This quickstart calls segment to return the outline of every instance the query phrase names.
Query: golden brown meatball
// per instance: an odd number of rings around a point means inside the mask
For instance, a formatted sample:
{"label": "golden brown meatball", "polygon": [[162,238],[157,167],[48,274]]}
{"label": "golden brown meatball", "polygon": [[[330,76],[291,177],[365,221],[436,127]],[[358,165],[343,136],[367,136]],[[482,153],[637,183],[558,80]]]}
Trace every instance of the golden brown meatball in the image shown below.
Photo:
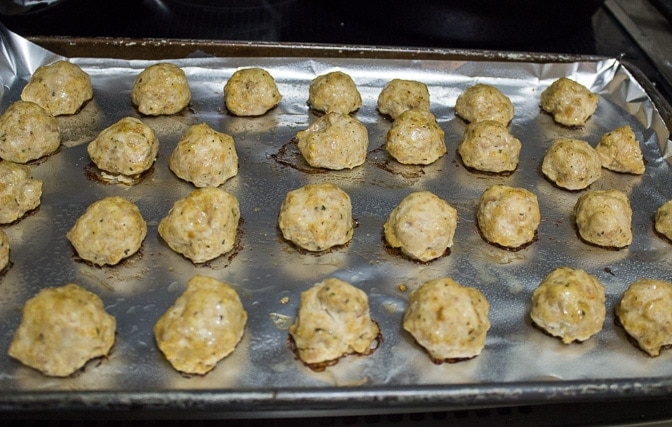
{"label": "golden brown meatball", "polygon": [[541,108],[552,115],[555,122],[569,127],[580,126],[584,124],[590,118],[597,108],[598,100],[598,95],[593,93],[586,87],[566,77],[562,77],[554,82],[541,93]]}
{"label": "golden brown meatball", "polygon": [[450,278],[441,278],[427,282],[410,294],[408,306],[403,316],[403,328],[413,336],[418,344],[424,348],[435,363],[452,362],[475,357],[480,354],[485,345],[486,335],[490,328],[489,313],[489,304],[484,295],[477,289],[463,286]]}
{"label": "golden brown meatball", "polygon": [[258,68],[249,68],[235,71],[224,87],[225,102],[227,109],[233,114],[237,116],[259,116],[264,114],[271,109],[278,105],[282,97],[272,76],[265,70]]}
{"label": "golden brown meatball", "polygon": [[301,294],[301,301],[296,320],[290,327],[289,332],[293,340],[299,358],[308,365],[331,364],[341,357],[350,354],[368,354],[375,350],[375,342],[381,333],[379,327],[370,317],[367,294],[353,285],[335,278],[329,278],[320,282]]}
{"label": "golden brown meatball", "polygon": [[620,323],[628,334],[637,344],[641,349],[653,357],[658,356],[663,348],[672,345],[672,283],[656,279],[644,278],[636,281],[630,285],[615,308],[615,313]]}
{"label": "golden brown meatball", "polygon": [[465,131],[463,139],[458,147],[458,151],[464,164],[469,168],[480,171],[496,173],[511,172],[517,168],[522,143],[511,134],[506,126],[494,120],[486,120],[469,124]]}
{"label": "golden brown meatball", "polygon": [[9,265],[10,251],[10,244],[8,236],[3,232],[5,231],[0,230],[0,273]]}
{"label": "golden brown meatball", "polygon": [[574,139],[560,138],[562,139],[555,140],[546,152],[542,164],[542,171],[546,177],[560,187],[570,190],[578,190],[586,188],[601,177],[601,165],[599,157],[596,151],[585,141]]}
{"label": "golden brown meatball", "polygon": [[41,200],[42,190],[42,181],[32,179],[30,169],[26,166],[2,160],[0,163],[0,224],[8,224],[20,219],[23,215],[39,206]]}
{"label": "golden brown meatball", "polygon": [[336,71],[318,76],[311,81],[309,88],[309,104],[313,109],[327,113],[334,112],[344,114],[348,114],[357,110],[361,107],[362,103],[361,96],[352,78],[346,73],[339,71]]}
{"label": "golden brown meatball", "polygon": [[654,220],[654,226],[656,231],[667,238],[672,240],[672,200],[668,200],[668,201],[659,207],[656,212]]}
{"label": "golden brown meatball", "polygon": [[503,247],[515,249],[533,241],[541,218],[537,198],[533,193],[523,188],[517,188],[501,185],[493,185],[484,191],[480,198],[477,214],[478,227],[484,238],[489,242]]}
{"label": "golden brown meatball", "polygon": [[622,248],[628,246],[632,241],[632,234],[631,225],[632,211],[629,200],[626,194],[617,190],[608,190],[604,191],[592,190],[582,195],[577,201],[574,208],[575,219],[580,237],[585,241],[602,247],[613,248]]}
{"label": "golden brown meatball", "polygon": [[508,125],[514,116],[514,107],[510,99],[495,87],[487,84],[477,84],[468,88],[456,99],[455,111],[456,115],[468,122],[472,123],[487,120],[497,121],[506,126]]}
{"label": "golden brown meatball", "polygon": [[38,68],[33,74],[29,82],[23,89],[21,95],[22,100],[36,103],[55,116],[70,114],[75,114],[83,105],[87,101],[93,98],[93,91],[89,75],[78,66],[67,61],[62,60]]}
{"label": "golden brown meatball", "polygon": [[604,133],[595,149],[600,159],[602,166],[613,171],[640,175],[644,173],[645,169],[644,161],[641,149],[639,143],[636,139],[634,132],[630,126],[622,126],[610,132]]}
{"label": "golden brown meatball", "polygon": [[387,151],[394,159],[403,164],[427,165],[433,163],[446,153],[445,136],[444,132],[437,122],[434,115],[430,111],[419,109],[412,109],[404,112],[397,117],[385,137]]}
{"label": "golden brown meatball", "polygon": [[383,88],[379,95],[377,102],[377,107],[380,113],[385,115],[389,115],[392,119],[396,119],[400,114],[407,110],[414,108],[429,111],[430,107],[430,96],[427,86],[423,83],[417,81],[397,79],[393,79]]}
{"label": "golden brown meatball", "polygon": [[0,117],[0,158],[17,163],[26,163],[53,153],[60,147],[61,137],[58,120],[46,110],[33,102],[23,101],[16,101]]}
{"label": "golden brown meatball", "polygon": [[217,187],[238,173],[238,156],[233,138],[229,135],[216,131],[206,124],[202,123],[190,127],[183,135],[171,155],[169,163],[170,169],[180,178],[193,183],[197,187]]}
{"label": "golden brown meatball", "polygon": [[206,276],[194,276],[187,284],[186,290],[177,298],[175,302],[159,319],[154,326],[153,330],[158,347],[175,369],[188,374],[205,374],[214,368],[218,362],[233,352],[243,336],[247,314],[235,289],[226,283]]}
{"label": "golden brown meatball", "polygon": [[606,314],[604,286],[596,277],[587,273],[583,270],[566,267],[559,267],[546,276],[532,294],[532,306],[530,315],[535,324],[553,336],[558,337],[566,344],[576,341],[584,341],[596,334],[602,329]]}
{"label": "golden brown meatball", "polygon": [[131,94],[132,102],[138,109],[140,113],[151,116],[175,114],[183,110],[189,103],[191,99],[191,93],[185,72],[174,64],[166,63],[159,63],[150,66],[143,70],[135,79]]}
{"label": "golden brown meatball", "polygon": [[49,376],[64,377],[72,374],[85,365],[91,359],[108,355],[115,338],[116,322],[114,317],[106,313],[103,303],[99,297],[77,285],[71,283],[61,287],[43,289],[23,306],[22,319],[10,345],[8,353],[23,364],[38,370]]}

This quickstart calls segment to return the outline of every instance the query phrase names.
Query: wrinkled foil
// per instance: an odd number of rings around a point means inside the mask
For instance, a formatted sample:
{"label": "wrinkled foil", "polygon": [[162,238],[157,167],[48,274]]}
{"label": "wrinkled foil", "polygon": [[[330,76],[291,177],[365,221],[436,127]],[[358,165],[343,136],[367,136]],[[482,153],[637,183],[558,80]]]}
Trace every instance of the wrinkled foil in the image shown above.
{"label": "wrinkled foil", "polygon": [[[618,59],[564,63],[336,58],[225,58],[197,56],[171,61],[186,71],[193,96],[187,111],[171,116],[143,117],[131,106],[130,93],[136,74],[157,61],[92,58],[70,58],[91,76],[95,96],[78,114],[58,118],[64,139],[60,151],[30,165],[34,177],[44,181],[41,207],[20,221],[3,227],[11,243],[11,266],[0,278],[0,388],[4,393],[53,391],[166,392],[185,391],[316,390],[336,390],[344,386],[405,391],[436,385],[457,392],[468,385],[488,384],[506,389],[508,384],[576,384],[588,386],[615,379],[669,379],[672,375],[672,351],[652,359],[633,346],[614,321],[613,309],[630,283],[642,277],[672,280],[672,246],[653,231],[653,215],[659,206],[672,197],[669,131],[648,94]],[[242,219],[239,246],[233,252],[200,266],[171,251],[157,234],[157,226],[175,201],[189,194],[195,187],[176,178],[168,168],[168,156],[187,127],[203,122],[234,137],[239,157],[239,174],[221,186],[239,199]],[[556,137],[579,138],[595,145],[602,134],[623,125],[632,125],[647,162],[643,177],[605,171],[591,189],[619,189],[627,193],[633,207],[633,242],[628,248],[616,251],[593,247],[578,240],[570,213],[581,192],[568,192],[555,187],[542,176],[540,166],[545,151]],[[42,288],[62,285],[74,282],[99,295],[117,322],[116,342],[110,355],[69,378],[49,378],[9,357],[6,350],[20,321],[22,305]],[[243,340],[236,350],[205,376],[187,376],[174,371],[155,345],[152,326],[197,273],[229,282],[238,291],[249,316]],[[373,355],[347,357],[320,373],[303,366],[288,347],[288,329],[297,313],[301,292],[326,277],[338,277],[366,291],[372,316],[381,326],[383,341]],[[446,276],[479,289],[490,302],[490,328],[484,350],[477,358],[457,363],[434,364],[401,325],[409,294],[425,281]],[[317,171],[309,169],[296,154],[293,136],[319,117],[307,107],[308,84],[315,76],[334,70],[350,73],[362,94],[363,107],[353,115],[367,126],[370,142],[367,163],[350,171]],[[455,151],[467,124],[453,113],[457,96],[476,82],[494,85],[513,101],[516,113],[509,129],[523,144],[518,170],[509,176],[476,174],[465,169]],[[532,291],[549,272],[562,265],[583,269],[597,277],[607,288],[607,317],[602,331],[582,344],[566,345],[533,327],[529,317]],[[394,78],[420,80],[429,86],[432,111],[446,134],[447,154],[431,166],[399,166],[384,153],[384,136],[392,123],[376,111],[376,100],[383,86]],[[301,252],[282,239],[277,227],[278,210],[286,193],[307,183],[334,182],[350,195],[357,224],[351,243],[319,255]],[[148,224],[148,234],[139,253],[117,266],[99,268],[78,261],[65,235],[90,203],[115,194],[136,202]],[[450,254],[428,263],[416,263],[385,247],[381,229],[391,210],[410,192],[430,190],[458,209],[458,227]],[[103,129],[125,116],[139,117],[156,131],[161,148],[153,171],[135,186],[111,185],[92,179],[86,145]],[[492,184],[526,187],[538,196],[542,218],[537,241],[521,251],[507,251],[484,242],[476,227],[475,214],[480,194]],[[233,117],[224,109],[223,85],[235,70],[250,66],[266,68],[275,79],[283,98],[279,106],[260,118]],[[582,128],[570,129],[558,125],[538,108],[541,91],[562,75],[577,80],[601,96],[595,114]],[[2,112],[17,99],[35,68],[60,57],[4,31],[0,67]]]}

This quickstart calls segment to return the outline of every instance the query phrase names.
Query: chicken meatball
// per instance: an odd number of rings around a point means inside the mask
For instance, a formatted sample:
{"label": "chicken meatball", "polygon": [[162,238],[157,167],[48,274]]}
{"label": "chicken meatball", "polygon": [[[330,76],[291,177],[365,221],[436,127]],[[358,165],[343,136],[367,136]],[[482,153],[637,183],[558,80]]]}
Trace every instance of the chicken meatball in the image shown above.
{"label": "chicken meatball", "polygon": [[577,201],[574,208],[575,220],[579,235],[584,241],[598,246],[618,249],[628,246],[632,241],[632,229],[631,225],[632,211],[629,200],[626,194],[618,190],[592,190],[582,195]]}
{"label": "chicken meatball", "polygon": [[26,166],[2,160],[0,163],[0,224],[9,224],[23,217],[26,213],[35,209],[39,206],[41,200],[42,190],[42,181],[38,180],[32,179],[30,169]]}
{"label": "chicken meatball", "polygon": [[487,333],[490,328],[489,313],[489,304],[484,295],[477,289],[463,286],[450,278],[441,278],[427,282],[411,293],[408,305],[403,318],[403,328],[411,334],[419,345],[424,348],[435,363],[452,362],[475,357],[480,354],[484,347]]}
{"label": "chicken meatball", "polygon": [[309,88],[309,104],[313,109],[327,113],[334,112],[344,114],[348,114],[357,110],[361,107],[362,103],[361,96],[352,78],[346,73],[339,71],[334,71],[317,77],[311,81]]}
{"label": "chicken meatball", "polygon": [[191,100],[191,93],[186,75],[182,69],[171,63],[159,63],[150,66],[143,70],[135,79],[131,94],[132,102],[138,109],[140,113],[151,116],[175,114],[183,110]]}
{"label": "chicken meatball", "polygon": [[232,250],[235,244],[240,216],[239,203],[235,196],[219,188],[208,187],[195,190],[186,197],[175,202],[173,206],[165,217],[159,222],[158,229],[159,234],[172,250],[190,259],[195,263],[202,263],[213,259]]}
{"label": "chicken meatball", "polygon": [[479,122],[471,123],[467,126],[462,141],[458,147],[458,152],[465,166],[474,170],[493,173],[502,173],[515,171],[518,165],[520,151],[522,146],[521,142],[511,134],[506,126],[499,122],[492,120],[485,120]]}
{"label": "chicken meatball", "polygon": [[381,114],[388,115],[394,120],[405,111],[411,109],[418,109],[430,111],[430,96],[427,86],[423,83],[417,81],[397,79],[393,79],[383,88],[379,95],[377,102],[377,108]]}
{"label": "chicken meatball", "polygon": [[672,200],[669,200],[658,208],[655,215],[654,222],[654,227],[656,231],[667,238],[667,239],[672,240]]}
{"label": "chicken meatball", "polygon": [[10,244],[8,236],[0,228],[0,273],[5,270],[5,268],[9,265],[10,249]]}
{"label": "chicken meatball", "polygon": [[468,87],[456,100],[455,109],[455,114],[470,123],[488,120],[496,121],[506,126],[509,124],[514,116],[514,106],[508,97],[503,94],[500,90],[493,86],[485,84],[478,84]]}
{"label": "chicken meatball", "polygon": [[264,114],[271,109],[278,105],[282,97],[272,76],[265,70],[258,68],[249,68],[235,71],[224,87],[224,91],[226,108],[233,114],[237,116],[259,116]]}
{"label": "chicken meatball", "polygon": [[335,362],[343,356],[350,354],[369,354],[375,350],[380,333],[377,323],[370,318],[368,298],[365,292],[346,282],[335,278],[327,278],[302,293],[298,314],[289,331],[298,356],[305,364],[318,369]]}
{"label": "chicken meatball", "polygon": [[233,138],[229,135],[216,131],[206,124],[202,123],[190,127],[184,134],[173,151],[169,161],[169,168],[180,178],[193,183],[197,187],[217,187],[238,173],[238,156]]}
{"label": "chicken meatball", "polygon": [[24,364],[40,371],[45,375],[59,377],[69,376],[81,368],[91,359],[107,356],[115,340],[116,319],[106,312],[102,300],[96,295],[75,284],[71,283],[61,287],[42,289],[23,306],[21,322],[13,338],[8,351],[9,355]]}
{"label": "chicken meatball", "polygon": [[632,283],[624,293],[620,301],[615,308],[615,312],[618,321],[629,335],[643,351],[654,357],[659,355],[662,349],[672,345],[672,283],[660,280],[648,278],[643,278]]}
{"label": "chicken meatball", "polygon": [[530,314],[533,322],[552,336],[559,337],[565,345],[577,341],[584,341],[596,334],[602,329],[606,314],[605,297],[605,288],[597,278],[580,269],[574,269],[567,267],[559,267],[546,276],[532,294],[532,306]]}
{"label": "chicken meatball", "polygon": [[99,169],[123,180],[124,177],[134,178],[151,168],[155,161],[158,153],[159,143],[153,129],[138,119],[131,117],[125,117],[102,131],[87,147],[87,151],[92,161]]}
{"label": "chicken meatball", "polygon": [[457,211],[450,204],[428,191],[413,192],[406,197],[394,208],[384,226],[384,236],[390,246],[401,249],[402,253],[411,258],[424,262],[430,261],[443,255],[453,244],[453,239],[457,225]]}
{"label": "chicken meatball", "polygon": [[412,109],[404,112],[398,116],[385,136],[386,148],[389,154],[399,162],[403,164],[426,165],[433,163],[446,153],[445,134],[432,113],[426,110]]}
{"label": "chicken meatball", "polygon": [[123,197],[113,196],[96,201],[87,208],[83,215],[79,217],[72,228],[66,235],[67,239],[71,242],[80,257],[85,260],[97,265],[115,265],[123,259],[135,254],[139,249],[147,233],[147,226],[137,206]]}
{"label": "chicken meatball", "polygon": [[531,192],[523,188],[515,188],[503,185],[493,185],[484,191],[480,198],[477,214],[478,227],[483,237],[489,242],[502,247],[513,249],[519,248],[533,241],[541,218],[537,197]]}
{"label": "chicken meatball", "polygon": [[329,169],[333,170],[350,169],[365,163],[369,141],[367,128],[356,119],[346,114],[332,112],[324,115],[314,122],[306,129],[297,133],[297,143],[299,150],[306,161],[312,167]]}
{"label": "chicken meatball", "polygon": [[545,154],[542,164],[542,171],[547,178],[558,186],[570,190],[580,190],[586,188],[601,177],[601,164],[600,159],[596,151],[586,141],[574,139],[561,138],[554,141]]}
{"label": "chicken meatball", "polygon": [[562,77],[554,82],[541,93],[541,108],[546,112],[552,115],[555,122],[565,126],[571,127],[582,126],[593,114],[596,110],[598,102],[598,95],[593,93],[586,87],[566,77]]}
{"label": "chicken meatball", "polygon": [[205,374],[212,370],[219,361],[232,353],[242,338],[247,318],[247,314],[235,289],[227,283],[205,276],[196,276],[188,281],[185,292],[177,298],[175,302],[159,319],[154,326],[153,330],[158,347],[176,370],[188,374]]}
{"label": "chicken meatball", "polygon": [[34,102],[42,107],[54,116],[74,114],[89,100],[93,98],[93,93],[90,76],[78,66],[67,61],[61,60],[48,65],[39,67],[33,74],[28,83],[23,89],[21,95],[21,100]]}
{"label": "chicken meatball", "polygon": [[634,132],[630,126],[622,126],[610,132],[605,133],[601,138],[595,149],[604,168],[617,172],[634,174],[639,175],[643,174],[645,170],[643,155],[639,143],[636,139]]}
{"label": "chicken meatball", "polygon": [[26,163],[53,153],[60,147],[61,135],[57,119],[46,110],[33,102],[23,101],[16,101],[0,117],[0,158],[17,163]]}

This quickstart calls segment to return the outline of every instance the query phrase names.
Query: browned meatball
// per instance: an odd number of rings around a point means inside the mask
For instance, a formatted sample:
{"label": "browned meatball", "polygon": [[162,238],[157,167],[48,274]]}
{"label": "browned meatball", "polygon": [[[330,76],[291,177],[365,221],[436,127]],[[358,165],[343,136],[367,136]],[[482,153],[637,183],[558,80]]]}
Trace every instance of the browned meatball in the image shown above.
{"label": "browned meatball", "polygon": [[32,179],[31,172],[27,166],[2,160],[0,163],[0,224],[6,224],[11,223],[19,219],[28,212],[38,207],[41,201],[42,189],[42,181],[38,180]]}
{"label": "browned meatball", "polygon": [[150,66],[143,70],[135,79],[131,94],[132,102],[142,114],[153,116],[160,115],[171,115],[179,112],[187,106],[191,99],[191,93],[185,72],[174,64],[166,63],[159,63]]}
{"label": "browned meatball", "polygon": [[593,93],[586,87],[566,77],[562,77],[554,82],[541,93],[541,108],[552,115],[555,122],[570,127],[583,125],[592,116],[596,109],[599,100],[598,95]]}
{"label": "browned meatball", "polygon": [[643,157],[639,142],[636,139],[634,132],[630,126],[623,126],[604,134],[595,148],[603,167],[617,172],[634,174],[639,175],[643,174],[645,170],[645,166]]}
{"label": "browned meatball", "polygon": [[542,171],[546,177],[560,187],[570,190],[578,190],[586,188],[601,177],[601,166],[600,159],[596,151],[585,141],[574,139],[562,138],[555,141],[546,152],[542,164]]}
{"label": "browned meatball", "polygon": [[419,109],[411,109],[404,112],[397,117],[385,137],[386,147],[389,154],[399,162],[403,164],[427,165],[436,161],[446,153],[445,136],[444,132],[437,122],[434,115],[430,111]]}
{"label": "browned meatball", "polygon": [[517,167],[522,143],[509,132],[508,128],[499,122],[491,120],[486,120],[469,124],[465,131],[463,139],[458,147],[458,151],[464,164],[469,168],[480,171],[497,173],[514,171]]}
{"label": "browned meatball", "polygon": [[259,68],[246,68],[234,72],[224,87],[224,92],[226,107],[233,114],[237,116],[259,116],[264,114],[271,109],[278,105],[282,98],[274,79],[267,71]]}
{"label": "browned meatball", "polygon": [[61,141],[61,135],[57,119],[46,110],[33,102],[23,101],[16,101],[0,117],[0,158],[17,163],[25,163],[53,153],[59,148]]}
{"label": "browned meatball", "polygon": [[501,185],[493,185],[484,191],[480,199],[477,214],[477,220],[479,229],[486,240],[497,245],[514,249],[533,241],[541,218],[537,198],[533,193],[523,188],[517,188]]}
{"label": "browned meatball", "polygon": [[67,61],[62,60],[38,68],[33,74],[29,82],[23,89],[21,95],[22,100],[36,103],[55,116],[61,115],[74,114],[89,100],[94,96],[89,75],[78,66]]}
{"label": "browned meatball", "polygon": [[632,211],[629,200],[626,194],[618,190],[608,190],[604,191],[592,190],[584,194],[578,199],[574,209],[575,219],[579,234],[583,240],[601,247],[614,248],[622,248],[628,246],[632,241]]}
{"label": "browned meatball", "polygon": [[510,99],[495,87],[487,84],[478,84],[469,87],[457,98],[455,108],[455,113],[466,121],[472,123],[487,120],[493,120],[507,126],[514,116],[514,107]]}
{"label": "browned meatball", "polygon": [[357,110],[361,107],[362,103],[361,96],[352,78],[346,73],[339,71],[333,71],[319,76],[312,80],[309,87],[309,104],[313,109],[327,113],[334,112],[344,114],[348,114]]}
{"label": "browned meatball", "polygon": [[429,111],[430,107],[430,96],[427,86],[423,83],[417,81],[397,79],[393,79],[386,85],[380,93],[377,102],[378,111],[382,114],[389,115],[392,119],[396,119],[400,114],[407,110],[415,108]]}

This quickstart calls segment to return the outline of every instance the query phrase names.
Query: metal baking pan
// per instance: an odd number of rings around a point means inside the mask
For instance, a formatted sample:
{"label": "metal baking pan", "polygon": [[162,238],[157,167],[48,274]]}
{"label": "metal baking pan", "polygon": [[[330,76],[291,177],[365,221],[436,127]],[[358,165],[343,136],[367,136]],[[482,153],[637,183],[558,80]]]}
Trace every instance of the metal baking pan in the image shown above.
{"label": "metal baking pan", "polygon": [[[652,218],[655,209],[672,195],[669,150],[670,106],[635,68],[616,58],[455,50],[224,42],[184,40],[81,39],[39,37],[31,40],[46,51],[5,31],[3,41],[19,54],[3,66],[2,110],[15,100],[34,68],[59,56],[71,58],[93,76],[94,98],[77,116],[60,118],[65,143],[57,154],[31,165],[34,176],[45,181],[41,208],[18,223],[3,227],[12,242],[12,266],[0,279],[0,411],[12,413],[125,411],[133,416],[274,416],[280,414],[351,414],[460,409],[553,403],[663,398],[672,394],[672,351],[651,359],[629,343],[622,330],[614,325],[613,307],[628,284],[643,275],[671,279],[670,244],[653,233]],[[185,127],[203,121],[234,137],[240,159],[240,174],[222,186],[240,199],[242,219],[240,246],[234,253],[197,267],[172,251],[157,237],[156,226],[175,200],[194,189],[171,174],[166,162]],[[555,137],[570,136],[596,143],[601,133],[629,123],[641,139],[648,170],[642,178],[608,172],[591,188],[616,187],[628,192],[635,208],[633,245],[623,251],[611,251],[588,246],[577,239],[568,213],[580,193],[564,192],[545,181],[539,169],[545,149]],[[20,320],[21,305],[41,288],[73,281],[97,293],[117,320],[117,339],[111,355],[67,379],[48,378],[10,358],[5,352]],[[108,185],[87,178],[86,144],[102,129],[125,115],[140,116],[130,104],[130,90],[136,73],[159,60],[170,60],[187,70],[193,95],[188,110],[172,117],[141,118],[156,130],[162,148],[152,173],[136,186]],[[239,292],[249,315],[245,336],[236,351],[205,376],[183,376],[171,368],[156,347],[150,329],[194,274],[210,275],[231,283]],[[295,359],[287,344],[287,327],[297,312],[300,292],[327,276],[339,277],[362,288],[369,295],[372,317],[380,324],[384,341],[377,351],[366,357],[349,356],[322,372],[314,372]],[[482,354],[470,361],[436,366],[400,327],[409,292],[426,280],[449,275],[465,285],[478,287],[490,301],[492,326]],[[351,171],[329,172],[308,171],[292,153],[292,137],[316,118],[306,105],[308,83],[314,76],[335,68],[348,72],[359,86],[365,105],[355,114],[369,129],[370,151],[366,164]],[[517,112],[510,129],[523,143],[520,167],[508,177],[475,174],[463,168],[455,151],[466,125],[453,114],[454,100],[466,87],[477,82],[493,83],[513,100]],[[534,328],[528,318],[531,292],[551,269],[562,264],[584,269],[597,276],[607,287],[607,319],[601,332],[582,344],[565,345]],[[421,168],[396,166],[381,149],[389,121],[378,114],[374,103],[383,85],[394,77],[418,79],[429,86],[433,112],[446,132],[447,154],[435,164]],[[282,240],[276,227],[278,208],[287,191],[310,182],[334,182],[350,194],[358,226],[351,244],[321,255],[301,253]],[[88,204],[106,195],[124,195],[138,204],[150,228],[140,253],[117,267],[98,268],[77,261],[64,235]],[[390,211],[407,193],[422,189],[433,191],[458,209],[458,229],[450,255],[426,264],[414,263],[385,248],[381,228]],[[481,240],[473,220],[479,193],[495,182],[528,187],[539,197],[542,217],[538,240],[519,252],[504,251]],[[236,118],[225,112],[222,85],[235,69],[248,66],[266,67],[274,76],[284,97],[279,107],[260,118]],[[563,129],[539,111],[538,98],[543,88],[564,74],[577,79],[601,94],[596,115],[581,129]]]}

